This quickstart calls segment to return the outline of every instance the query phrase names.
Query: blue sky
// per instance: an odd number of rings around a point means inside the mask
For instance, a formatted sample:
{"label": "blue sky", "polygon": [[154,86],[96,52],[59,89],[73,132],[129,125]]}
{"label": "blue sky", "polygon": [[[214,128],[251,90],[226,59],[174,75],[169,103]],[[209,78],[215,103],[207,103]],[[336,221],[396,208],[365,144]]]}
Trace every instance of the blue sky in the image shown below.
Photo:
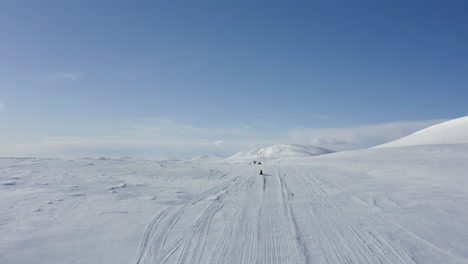
{"label": "blue sky", "polygon": [[468,81],[468,1],[213,1],[48,1],[7,0],[0,3],[0,156],[86,156],[185,157],[203,154],[229,154],[248,148],[280,143],[316,144],[336,150],[363,148],[395,139],[441,121],[467,115]]}

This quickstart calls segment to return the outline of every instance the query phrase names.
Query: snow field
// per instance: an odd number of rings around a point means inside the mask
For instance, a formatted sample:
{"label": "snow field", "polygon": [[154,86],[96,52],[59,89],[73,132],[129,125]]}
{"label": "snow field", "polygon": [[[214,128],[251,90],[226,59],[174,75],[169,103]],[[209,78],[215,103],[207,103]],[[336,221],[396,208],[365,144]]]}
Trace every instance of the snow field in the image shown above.
{"label": "snow field", "polygon": [[[0,255],[0,263],[210,263],[459,263],[468,263],[468,197],[466,172],[468,168],[468,144],[452,144],[373,149],[344,152],[312,157],[269,160],[261,166],[238,160],[233,163],[222,160],[212,162],[184,161],[84,160],[27,159],[0,159]],[[261,168],[265,175],[257,174]]]}

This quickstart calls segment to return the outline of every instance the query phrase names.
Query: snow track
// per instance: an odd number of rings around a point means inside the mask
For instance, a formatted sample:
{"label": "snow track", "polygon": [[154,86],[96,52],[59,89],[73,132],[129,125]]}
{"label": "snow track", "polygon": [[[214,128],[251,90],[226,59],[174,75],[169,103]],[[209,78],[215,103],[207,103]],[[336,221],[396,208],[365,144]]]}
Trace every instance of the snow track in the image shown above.
{"label": "snow track", "polygon": [[381,230],[372,218],[366,215],[366,209],[353,203],[353,201],[344,195],[340,195],[340,186],[319,170],[312,173],[295,169],[289,173],[296,184],[294,185],[295,199],[300,200],[302,204],[296,203],[293,210],[300,212],[300,218],[296,217],[300,227],[301,241],[308,249],[307,259],[309,263],[415,263],[409,255]]}
{"label": "snow track", "polygon": [[187,202],[167,207],[152,220],[144,235],[136,264],[163,263],[208,263],[212,264],[263,263],[267,264],[282,263],[397,263],[408,264],[419,262],[391,235],[396,233],[411,243],[416,243],[421,251],[426,253],[436,263],[463,263],[459,259],[430,244],[415,239],[416,235],[390,220],[375,214],[375,209],[346,194],[345,189],[339,184],[323,169],[317,168],[310,170],[293,167],[282,167],[278,166],[263,166],[264,175],[258,175],[259,167],[248,167],[250,171],[203,192]]}
{"label": "snow track", "polygon": [[[139,264],[241,264],[347,263],[438,264],[468,264],[468,177],[468,144],[453,144],[360,150],[307,158],[284,158],[280,160],[262,160],[262,165],[250,165],[244,161],[156,161],[80,159],[74,160],[50,159],[0,159],[0,264],[66,263]],[[266,175],[259,175],[261,169]]]}
{"label": "snow track", "polygon": [[222,236],[215,251],[220,254],[216,258],[212,259],[211,263],[304,263],[304,256],[297,241],[291,215],[284,196],[280,179],[276,172],[275,175],[270,174],[260,175],[253,175],[248,178],[244,187],[244,191],[239,194],[238,200],[241,201],[235,210],[235,217],[233,222],[229,223]]}
{"label": "snow track", "polygon": [[[218,195],[216,199],[210,207],[211,210],[206,209],[202,217],[208,213],[212,215],[218,210],[214,204],[218,204],[223,191],[227,189],[229,186],[237,181],[240,177],[235,177],[235,178],[203,192],[192,199],[188,202],[167,207],[154,218],[149,225],[146,230],[143,238],[137,263],[164,263],[160,259],[167,259],[168,250],[163,248],[170,233],[188,206],[192,206],[214,195]],[[182,240],[180,237],[168,248],[171,249],[177,249]],[[207,223],[206,219],[197,221],[199,227]],[[170,249],[168,253],[174,253],[170,251]]]}

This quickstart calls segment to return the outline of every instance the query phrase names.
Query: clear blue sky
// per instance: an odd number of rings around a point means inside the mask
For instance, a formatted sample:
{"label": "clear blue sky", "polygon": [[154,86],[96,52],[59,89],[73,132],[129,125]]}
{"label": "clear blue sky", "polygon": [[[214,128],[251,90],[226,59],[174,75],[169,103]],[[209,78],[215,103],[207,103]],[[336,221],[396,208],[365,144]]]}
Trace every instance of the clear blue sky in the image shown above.
{"label": "clear blue sky", "polygon": [[[324,147],[348,149],[361,147],[398,137],[438,121],[467,115],[468,83],[468,1],[193,1],[65,1],[7,0],[0,2],[0,138],[1,156],[22,156],[124,155],[145,157],[186,156],[204,153],[230,153],[247,147],[279,143],[324,143]],[[382,138],[376,135],[375,128],[388,124],[397,132]],[[351,129],[361,135],[351,139],[341,138]],[[336,138],[319,139],[329,131],[337,132]]]}

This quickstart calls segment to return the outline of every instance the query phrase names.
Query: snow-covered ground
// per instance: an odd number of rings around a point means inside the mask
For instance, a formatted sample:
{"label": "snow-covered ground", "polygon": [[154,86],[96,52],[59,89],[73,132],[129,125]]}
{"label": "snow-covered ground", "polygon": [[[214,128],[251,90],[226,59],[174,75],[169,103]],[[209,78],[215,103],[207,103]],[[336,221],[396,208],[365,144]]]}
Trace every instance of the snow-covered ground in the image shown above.
{"label": "snow-covered ground", "polygon": [[186,203],[207,189],[230,181],[233,175],[242,175],[243,168],[220,164],[204,165],[200,163],[173,161],[157,162],[153,161],[105,160],[17,159],[1,158],[0,166],[0,263],[132,263],[138,254],[138,249],[146,229],[153,217],[165,209],[178,204]]}
{"label": "snow-covered ground", "polygon": [[[265,159],[262,165],[249,165],[250,161],[201,158],[188,161],[162,161],[86,159],[26,159],[0,158],[0,264],[31,263],[120,263],[124,264],[173,263],[364,263],[468,263],[468,143],[457,143],[379,148],[311,156],[301,155],[288,159],[290,153],[279,159]],[[258,175],[261,168],[265,175]]]}
{"label": "snow-covered ground", "polygon": [[282,144],[280,145],[276,145],[259,149],[254,149],[247,151],[243,151],[236,154],[226,159],[226,161],[233,162],[238,162],[251,161],[256,160],[257,161],[279,159],[287,157],[291,158],[298,157],[306,157],[315,156],[332,153],[335,151],[319,147],[294,144]]}

